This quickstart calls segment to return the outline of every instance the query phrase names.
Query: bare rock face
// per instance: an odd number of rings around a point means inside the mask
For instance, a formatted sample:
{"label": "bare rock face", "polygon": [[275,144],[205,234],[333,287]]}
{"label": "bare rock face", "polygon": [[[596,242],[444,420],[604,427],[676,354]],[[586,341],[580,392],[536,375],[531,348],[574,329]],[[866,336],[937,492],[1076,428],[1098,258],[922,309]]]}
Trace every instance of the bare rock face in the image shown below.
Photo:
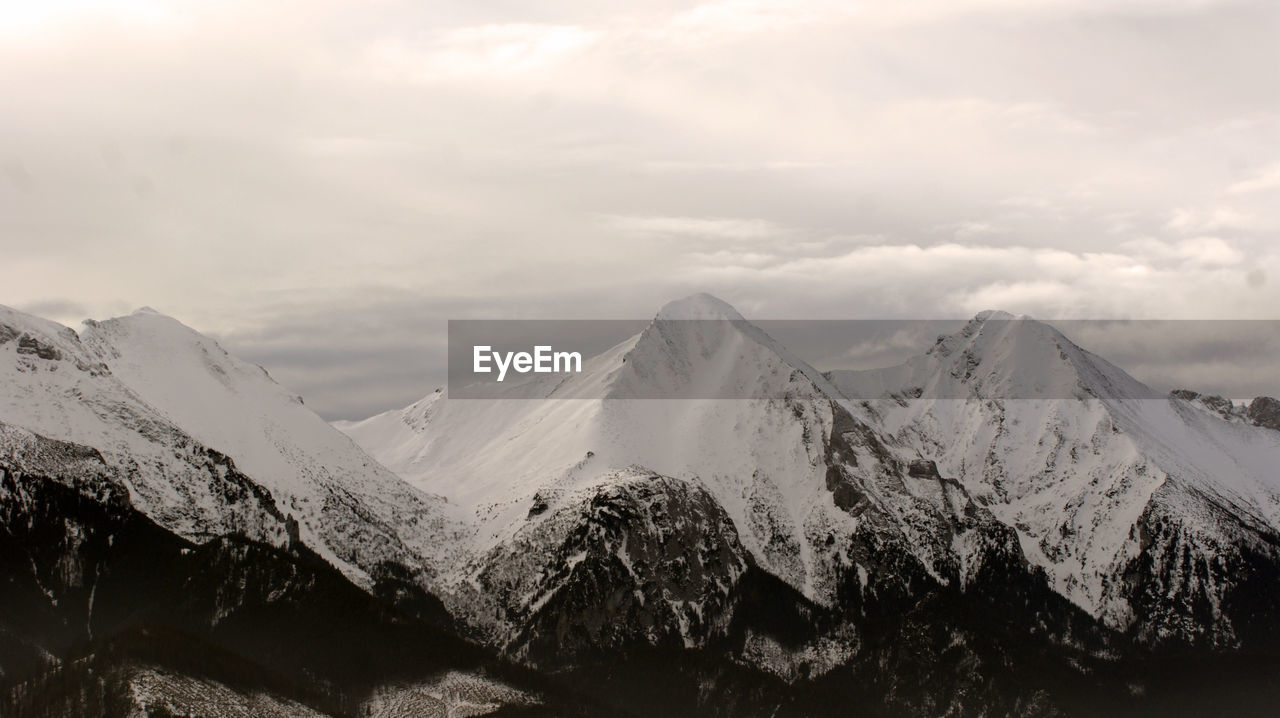
{"label": "bare rock face", "polygon": [[563,664],[629,646],[692,647],[723,633],[729,619],[730,594],[749,561],[730,519],[711,495],[698,485],[640,470],[627,470],[603,478],[602,484],[561,499],[559,506],[531,514],[527,525],[482,559],[476,580],[513,632],[506,637],[507,652],[533,665]]}
{"label": "bare rock face", "polygon": [[1242,411],[1229,399],[1219,395],[1207,395],[1187,389],[1179,389],[1169,393],[1172,397],[1196,404],[1228,420],[1241,417]]}
{"label": "bare rock face", "polygon": [[51,360],[55,361],[61,359],[61,354],[54,346],[41,342],[38,338],[27,335],[23,335],[18,340],[17,354],[33,354],[42,359]]}
{"label": "bare rock face", "polygon": [[[1263,654],[1280,649],[1280,563],[1280,535],[1191,488],[1170,483],[1160,488],[1134,528],[1141,550],[1125,567],[1121,579],[1135,611],[1129,632],[1141,642],[1158,650],[1171,646],[1183,650],[1246,650]],[[1211,517],[1212,521],[1189,521],[1184,516],[1188,506],[1194,506],[1198,515]]]}
{"label": "bare rock face", "polygon": [[910,462],[908,466],[908,475],[918,478],[932,478],[942,480],[936,462],[931,460],[917,459]]}
{"label": "bare rock face", "polygon": [[1248,405],[1247,416],[1254,425],[1280,431],[1280,400],[1270,397],[1262,396],[1256,398]]}

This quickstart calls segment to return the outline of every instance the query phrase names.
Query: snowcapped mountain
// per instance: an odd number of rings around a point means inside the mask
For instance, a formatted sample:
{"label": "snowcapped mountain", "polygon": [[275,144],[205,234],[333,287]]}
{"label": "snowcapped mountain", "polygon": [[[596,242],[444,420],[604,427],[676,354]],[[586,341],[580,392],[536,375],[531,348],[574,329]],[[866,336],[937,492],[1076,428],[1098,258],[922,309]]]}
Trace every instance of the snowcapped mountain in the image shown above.
{"label": "snowcapped mountain", "polygon": [[[1224,649],[1273,645],[1280,615],[1270,603],[1279,586],[1276,475],[1280,433],[1266,427],[1267,399],[1225,410],[1189,396],[1163,397],[1046,324],[985,312],[903,366],[822,375],[744,319],[728,305],[704,294],[662,308],[648,329],[584,363],[583,373],[525,380],[504,389],[504,399],[451,399],[442,389],[405,409],[338,425],[368,452],[422,491],[446,496],[474,517],[476,537],[468,560],[441,584],[448,604],[488,641],[531,663],[550,660],[537,646],[574,636],[559,659],[624,644],[664,646],[674,638],[688,649],[721,646],[736,662],[789,679],[873,670],[901,659],[871,646],[893,630],[944,637],[971,661],[1012,660],[1009,651],[1126,655],[1164,644]],[[778,579],[812,620],[788,642],[744,616],[753,571]],[[1036,648],[982,648],[974,601],[1015,601],[1025,614],[998,629],[1031,634]],[[597,604],[606,585],[664,609],[626,618],[604,634]],[[940,615],[964,605],[964,619],[944,627],[933,617],[909,628],[902,620],[929,605]],[[671,566],[695,566],[684,595],[672,591]],[[683,551],[663,550],[661,563],[635,546],[669,546],[672,536],[685,536]],[[625,503],[601,529],[599,507]],[[638,508],[634,492],[647,484],[649,511]],[[973,698],[951,695],[961,713]],[[868,624],[871,617],[900,628]],[[646,631],[624,635],[638,622]]]}
{"label": "snowcapped mountain", "polygon": [[[1006,525],[1016,528],[1025,556],[1048,573],[1056,590],[1111,626],[1151,638],[1236,644],[1248,638],[1223,611],[1240,589],[1236,578],[1273,565],[1280,526],[1276,509],[1280,494],[1280,432],[1252,424],[1246,410],[1183,391],[1164,398],[1110,363],[1082,349],[1047,324],[1006,314],[982,313],[955,335],[942,337],[928,352],[899,366],[864,372],[833,372],[830,379],[846,396],[885,398],[861,402],[884,430],[950,475]],[[1259,415],[1270,399],[1258,398]]]}
{"label": "snowcapped mountain", "polygon": [[169,317],[144,309],[132,315],[84,325],[80,341],[95,357],[110,367],[112,376],[142,400],[206,445],[219,447],[246,473],[271,492],[281,510],[296,518],[303,542],[363,585],[372,585],[370,574],[382,562],[393,562],[428,573],[449,565],[462,527],[444,499],[414,490],[304,406],[301,399],[273,381],[264,369],[231,356],[215,342]]}
{"label": "snowcapped mountain", "polygon": [[[738,528],[744,544],[767,568],[809,594],[833,591],[806,533],[826,535],[826,525],[851,520],[835,510],[825,489],[824,438],[830,435],[834,414],[821,375],[811,369],[799,371],[780,355],[779,348],[726,305],[705,295],[666,306],[647,331],[586,362],[582,373],[563,380],[528,381],[516,389],[522,399],[449,400],[446,392],[436,393],[402,411],[389,412],[361,422],[337,424],[387,466],[423,491],[444,495],[473,513],[479,526],[477,552],[483,554],[521,531],[535,503],[558,510],[562,501],[592,487],[607,487],[634,465],[659,475],[695,483],[712,492]],[[724,400],[652,401],[633,397],[656,386],[674,392],[695,384],[700,395],[738,392],[751,383],[782,400]]]}
{"label": "snowcapped mountain", "polygon": [[0,423],[4,428],[3,451],[20,466],[44,454],[39,448],[46,439],[95,449],[103,466],[95,485],[72,487],[93,494],[118,492],[155,521],[178,534],[195,540],[235,533],[276,545],[286,545],[292,528],[269,494],[238,470],[229,456],[199,441],[139,397],[71,329],[0,307]]}
{"label": "snowcapped mountain", "polygon": [[[530,688],[528,676],[455,634],[438,601],[427,592],[435,572],[451,562],[462,529],[443,500],[414,490],[381,466],[267,376],[176,321],[149,311],[103,322],[87,322],[81,333],[0,306],[0,576],[0,713],[16,715],[254,714],[307,715],[395,714],[408,710],[489,712],[508,705],[538,715],[547,703],[541,687]],[[575,715],[576,707],[558,701],[548,712]]]}
{"label": "snowcapped mountain", "polygon": [[[583,372],[565,379],[533,380],[510,389],[520,398],[451,400],[441,391],[403,410],[338,425],[387,466],[423,491],[445,495],[473,514],[478,527],[474,558],[453,578],[455,605],[510,650],[523,651],[526,627],[537,622],[539,611],[573,576],[545,566],[583,559],[563,556],[574,528],[537,528],[564,524],[564,516],[586,517],[580,507],[649,475],[654,486],[709,497],[735,531],[709,528],[727,547],[740,543],[750,561],[819,606],[835,606],[850,586],[869,591],[880,581],[897,586],[918,574],[942,585],[963,585],[993,557],[1019,551],[1013,533],[972,500],[962,485],[941,475],[898,441],[874,428],[868,410],[845,401],[833,384],[718,299],[699,294],[665,306],[645,331],[585,363]],[[717,598],[714,606],[694,603],[700,622],[676,618],[671,628],[689,645],[703,645],[729,617],[707,620],[727,602]],[[631,568],[630,579],[640,586],[664,583],[660,567]],[[873,567],[891,555],[912,565],[911,571],[876,576]],[[655,536],[681,529],[635,524],[630,533]],[[742,572],[731,568],[717,577],[726,595]],[[655,391],[664,396],[757,397],[652,400]],[[512,595],[500,609],[486,604],[495,595]]]}
{"label": "snowcapped mountain", "polygon": [[[0,364],[0,421],[54,439],[94,447],[120,469],[120,480],[137,508],[180,535],[196,538],[237,533],[282,544],[290,533],[364,586],[374,585],[370,572],[386,561],[428,574],[449,564],[460,526],[444,500],[412,489],[304,406],[299,398],[274,382],[263,369],[234,358],[214,342],[174,320],[148,309],[104,322],[86,321],[81,333],[6,309],[0,314],[3,360]],[[251,476],[251,484],[264,490],[258,517],[245,520],[227,500],[226,476]],[[246,520],[263,523],[262,527],[245,527]]]}
{"label": "snowcapped mountain", "polygon": [[[1040,321],[987,312],[899,367],[822,375],[714,296],[696,295],[667,304],[642,332],[583,362],[581,374],[523,376],[501,386],[498,398],[462,399],[439,390],[404,409],[330,427],[265,373],[175,320],[148,310],[71,329],[0,307],[0,564],[0,710],[20,712],[78,695],[83,715],[120,700],[133,707],[165,703],[198,713],[224,710],[357,712],[512,708],[564,712],[711,715],[839,715],[852,704],[886,715],[1126,715],[1200,704],[1263,715],[1277,695],[1260,676],[1280,665],[1280,403],[1263,396],[1244,405],[1183,390],[1163,397]],[[172,658],[195,645],[199,661]]]}

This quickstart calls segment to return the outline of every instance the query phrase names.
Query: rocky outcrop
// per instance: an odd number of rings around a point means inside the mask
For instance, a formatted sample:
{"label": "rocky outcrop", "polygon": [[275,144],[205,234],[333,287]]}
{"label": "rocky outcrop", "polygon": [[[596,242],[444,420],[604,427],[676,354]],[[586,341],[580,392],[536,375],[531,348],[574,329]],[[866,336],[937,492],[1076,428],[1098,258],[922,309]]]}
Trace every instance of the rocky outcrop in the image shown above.
{"label": "rocky outcrop", "polygon": [[1196,490],[1170,482],[1159,489],[1133,529],[1141,551],[1122,568],[1120,587],[1134,609],[1129,631],[1143,644],[1159,648],[1196,649],[1274,653],[1280,651],[1280,540],[1280,535]]}
{"label": "rocky outcrop", "polygon": [[1198,405],[1226,420],[1238,419],[1244,416],[1245,412],[1242,407],[1238,407],[1228,398],[1218,395],[1207,395],[1187,389],[1178,389],[1169,393],[1172,397]]}
{"label": "rocky outcrop", "polygon": [[36,337],[28,335],[19,336],[16,352],[19,354],[35,355],[42,359],[54,361],[61,359],[61,354],[56,347],[42,342]]}
{"label": "rocky outcrop", "polygon": [[1247,416],[1254,425],[1280,431],[1280,400],[1271,397],[1261,396],[1254,399],[1248,404]]}
{"label": "rocky outcrop", "polygon": [[939,472],[936,462],[932,460],[917,459],[910,461],[907,472],[909,476],[917,478],[929,478],[936,479],[940,481],[942,477]]}
{"label": "rocky outcrop", "polygon": [[563,666],[633,646],[695,647],[723,633],[728,623],[731,591],[749,563],[732,522],[706,490],[696,485],[636,468],[602,477],[597,485],[560,498],[555,507],[530,516],[527,523],[478,562],[474,580],[481,594],[465,600],[479,600],[498,613],[509,633],[502,638],[507,653],[535,666]]}

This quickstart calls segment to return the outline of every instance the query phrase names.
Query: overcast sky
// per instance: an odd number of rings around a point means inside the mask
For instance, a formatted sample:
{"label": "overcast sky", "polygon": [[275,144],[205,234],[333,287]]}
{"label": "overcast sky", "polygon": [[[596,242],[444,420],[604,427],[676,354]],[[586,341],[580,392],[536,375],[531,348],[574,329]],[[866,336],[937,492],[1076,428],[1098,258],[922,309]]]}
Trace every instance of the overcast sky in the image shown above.
{"label": "overcast sky", "polygon": [[355,417],[407,403],[443,380],[444,319],[466,317],[644,317],[667,300],[696,291],[711,291],[755,318],[954,318],[993,308],[1050,318],[1280,318],[1280,2],[1203,0],[895,0],[887,2],[369,2],[117,2],[0,0],[0,302],[75,326],[148,304],[220,339],[229,350],[263,365],[328,418]]}

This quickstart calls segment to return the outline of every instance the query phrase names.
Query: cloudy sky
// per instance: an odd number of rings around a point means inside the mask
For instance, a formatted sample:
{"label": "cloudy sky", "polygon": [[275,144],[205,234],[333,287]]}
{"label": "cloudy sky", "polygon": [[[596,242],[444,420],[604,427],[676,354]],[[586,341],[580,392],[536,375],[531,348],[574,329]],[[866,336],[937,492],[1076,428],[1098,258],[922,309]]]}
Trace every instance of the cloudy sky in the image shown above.
{"label": "cloudy sky", "polygon": [[0,302],[72,325],[150,305],[220,339],[232,351],[263,364],[327,417],[355,417],[408,402],[443,379],[444,319],[480,317],[644,317],[675,296],[709,290],[756,318],[954,318],[991,307],[1048,318],[1280,318],[1280,4],[1269,0],[901,0],[880,3],[729,0],[703,3],[601,1],[495,2],[191,2],[0,1]]}

